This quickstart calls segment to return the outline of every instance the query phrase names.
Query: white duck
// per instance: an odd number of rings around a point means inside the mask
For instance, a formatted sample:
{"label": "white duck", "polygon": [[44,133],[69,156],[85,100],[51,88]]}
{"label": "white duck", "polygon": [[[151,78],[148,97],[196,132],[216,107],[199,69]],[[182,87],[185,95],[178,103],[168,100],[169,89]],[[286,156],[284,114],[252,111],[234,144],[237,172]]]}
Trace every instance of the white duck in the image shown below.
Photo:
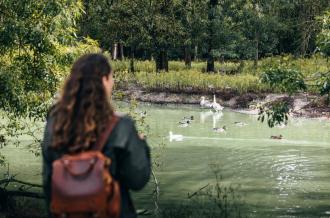
{"label": "white duck", "polygon": [[234,124],[239,127],[242,127],[248,125],[247,123],[241,122],[235,122]]}
{"label": "white duck", "polygon": [[183,141],[183,135],[174,135],[172,131],[170,131],[169,134],[169,138],[170,142],[175,141]]}
{"label": "white duck", "polygon": [[214,128],[213,127],[213,131],[219,133],[226,133],[227,128],[226,127],[226,126],[221,127],[223,128],[216,128],[218,127]]}
{"label": "white duck", "polygon": [[220,104],[216,102],[216,97],[214,94],[213,99],[213,101],[211,105],[211,107],[214,111],[218,112],[223,110],[224,109]]}
{"label": "white duck", "polygon": [[204,96],[201,97],[200,106],[204,108],[207,107],[205,108],[210,108],[211,107],[211,103],[207,100],[206,101]]}

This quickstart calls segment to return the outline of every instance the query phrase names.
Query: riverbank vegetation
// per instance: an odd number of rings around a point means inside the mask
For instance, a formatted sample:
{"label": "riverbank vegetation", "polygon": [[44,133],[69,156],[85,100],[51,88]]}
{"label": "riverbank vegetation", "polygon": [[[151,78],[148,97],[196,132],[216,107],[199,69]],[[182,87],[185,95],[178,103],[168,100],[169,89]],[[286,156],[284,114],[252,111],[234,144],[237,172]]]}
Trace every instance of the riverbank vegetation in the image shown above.
{"label": "riverbank vegetation", "polygon": [[129,72],[129,61],[118,61],[112,62],[116,71],[115,75],[117,79],[118,85],[121,89],[126,89],[131,84],[137,85],[141,88],[147,91],[153,91],[173,93],[181,93],[208,94],[228,92],[235,92],[237,95],[247,93],[286,93],[287,90],[276,86],[271,86],[267,83],[263,83],[262,74],[270,69],[279,67],[300,72],[303,80],[306,85],[306,91],[312,94],[319,94],[318,85],[320,75],[327,74],[330,68],[330,64],[325,57],[316,55],[310,58],[295,58],[292,56],[286,55],[266,58],[259,61],[257,71],[254,67],[253,61],[244,61],[237,63],[228,61],[223,63],[219,62],[214,62],[217,72],[210,74],[205,72],[205,62],[192,62],[191,68],[187,69],[183,61],[169,61],[169,72],[165,73],[157,73],[154,69],[154,63],[149,61],[140,61],[136,62],[136,69],[135,73]]}

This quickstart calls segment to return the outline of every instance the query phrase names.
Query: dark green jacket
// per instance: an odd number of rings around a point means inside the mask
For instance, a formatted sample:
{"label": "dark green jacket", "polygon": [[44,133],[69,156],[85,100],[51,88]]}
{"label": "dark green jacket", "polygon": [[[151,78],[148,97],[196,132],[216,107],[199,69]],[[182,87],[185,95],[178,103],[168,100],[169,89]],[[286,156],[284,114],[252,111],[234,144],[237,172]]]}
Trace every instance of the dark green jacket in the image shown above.
{"label": "dark green jacket", "polygon": [[[103,151],[105,155],[112,159],[112,164],[110,170],[112,174],[119,182],[121,187],[122,207],[121,218],[132,218],[137,216],[128,190],[140,190],[146,185],[150,177],[151,169],[149,148],[145,140],[141,140],[138,135],[134,122],[128,116],[122,116],[119,120],[109,137]],[[52,139],[52,119],[48,118],[45,130],[44,137],[42,144],[43,166],[43,179],[44,191],[49,213],[49,205],[51,197],[51,186],[52,164],[53,161],[61,157],[61,153],[54,150],[50,147]]]}

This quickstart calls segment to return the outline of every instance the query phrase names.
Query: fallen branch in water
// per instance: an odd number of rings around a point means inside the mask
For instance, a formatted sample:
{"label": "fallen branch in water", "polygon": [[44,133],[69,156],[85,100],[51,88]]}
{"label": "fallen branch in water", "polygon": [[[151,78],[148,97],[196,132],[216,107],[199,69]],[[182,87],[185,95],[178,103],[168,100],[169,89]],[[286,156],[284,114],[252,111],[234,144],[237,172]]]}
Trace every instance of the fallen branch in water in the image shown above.
{"label": "fallen branch in water", "polygon": [[36,192],[22,191],[5,190],[4,189],[4,193],[9,197],[28,197],[32,198],[43,199],[45,198],[44,194]]}
{"label": "fallen branch in water", "polygon": [[188,199],[192,198],[193,197],[198,194],[198,193],[210,185],[208,184],[204,186],[195,192],[191,194],[188,193]]}
{"label": "fallen branch in water", "polygon": [[39,184],[36,184],[23,181],[15,179],[13,176],[5,179],[0,180],[0,185],[5,184],[14,183],[18,183],[20,184],[29,186],[34,187],[42,188],[43,186]]}

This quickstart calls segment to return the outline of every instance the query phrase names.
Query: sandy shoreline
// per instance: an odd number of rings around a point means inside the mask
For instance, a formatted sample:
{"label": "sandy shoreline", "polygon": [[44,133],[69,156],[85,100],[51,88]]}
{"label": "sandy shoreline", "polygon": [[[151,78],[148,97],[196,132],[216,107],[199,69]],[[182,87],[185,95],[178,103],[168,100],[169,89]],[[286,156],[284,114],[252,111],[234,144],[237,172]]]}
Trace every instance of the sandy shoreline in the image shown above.
{"label": "sandy shoreline", "polygon": [[[200,100],[201,96],[205,96],[208,100],[212,101],[213,95],[208,95],[192,93],[193,94],[185,93],[152,92],[150,92],[135,87],[128,90],[116,90],[123,94],[123,100],[128,100],[134,98],[140,102],[147,102],[157,104],[191,104],[193,105],[200,104]],[[221,105],[225,107],[241,113],[257,115],[258,113],[257,105],[268,102],[272,102],[280,98],[289,97],[285,94],[263,93],[248,93],[244,94],[230,93],[216,94],[217,100]],[[291,114],[292,116],[301,117],[317,118],[322,117],[329,119],[330,117],[330,107],[319,103],[323,99],[318,96],[305,93],[303,93],[292,96],[292,103]]]}

